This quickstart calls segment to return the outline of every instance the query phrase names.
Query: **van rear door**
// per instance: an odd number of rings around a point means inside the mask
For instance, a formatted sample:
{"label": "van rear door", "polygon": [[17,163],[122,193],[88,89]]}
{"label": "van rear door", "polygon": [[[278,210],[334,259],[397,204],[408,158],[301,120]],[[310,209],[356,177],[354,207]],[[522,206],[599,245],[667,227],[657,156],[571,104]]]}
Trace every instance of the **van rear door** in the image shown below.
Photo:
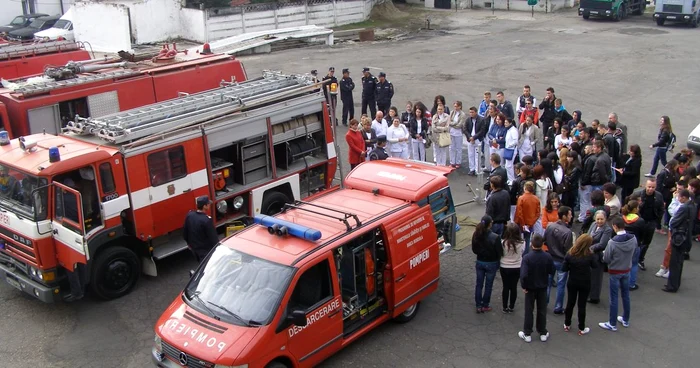
{"label": "van rear door", "polygon": [[412,305],[416,303],[437,289],[440,269],[438,260],[439,252],[436,229],[433,220],[429,205],[420,208],[415,204],[405,211],[403,216],[399,216],[384,225],[388,240],[392,277],[393,301],[392,316],[395,317],[399,315]]}

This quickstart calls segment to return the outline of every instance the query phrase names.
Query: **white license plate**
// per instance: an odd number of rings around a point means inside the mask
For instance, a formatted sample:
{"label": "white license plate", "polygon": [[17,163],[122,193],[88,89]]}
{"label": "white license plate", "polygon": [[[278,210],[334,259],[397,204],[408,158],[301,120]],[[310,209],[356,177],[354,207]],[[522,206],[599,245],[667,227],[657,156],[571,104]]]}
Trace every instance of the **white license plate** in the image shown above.
{"label": "white license plate", "polygon": [[598,14],[598,11],[592,11],[589,13],[594,14]]}
{"label": "white license plate", "polygon": [[18,290],[22,290],[22,289],[18,281],[14,279],[9,275],[10,274],[6,275],[6,280],[8,284],[18,289]]}
{"label": "white license plate", "polygon": [[676,19],[676,16],[667,16],[667,19]]}

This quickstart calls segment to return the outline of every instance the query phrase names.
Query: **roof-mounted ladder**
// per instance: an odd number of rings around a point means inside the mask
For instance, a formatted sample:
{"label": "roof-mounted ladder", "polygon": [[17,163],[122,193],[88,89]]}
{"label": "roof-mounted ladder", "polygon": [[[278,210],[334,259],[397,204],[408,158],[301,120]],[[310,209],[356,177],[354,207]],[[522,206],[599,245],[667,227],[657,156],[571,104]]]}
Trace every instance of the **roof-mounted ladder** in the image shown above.
{"label": "roof-mounted ladder", "polygon": [[39,54],[43,54],[57,52],[71,51],[80,49],[81,47],[78,43],[71,41],[64,40],[62,41],[55,41],[29,44],[8,46],[0,48],[0,60],[4,60]]}
{"label": "roof-mounted ladder", "polygon": [[116,71],[102,72],[97,74],[87,75],[80,75],[76,78],[59,81],[52,80],[48,80],[44,82],[27,83],[19,87],[12,90],[12,93],[17,93],[26,96],[30,96],[45,93],[53,90],[97,81],[106,80],[140,74],[138,70],[125,69]]}
{"label": "roof-mounted ladder", "polygon": [[[319,205],[314,203],[301,201],[297,200],[292,204],[286,203],[283,209],[283,213],[284,212],[289,209],[293,209],[300,210],[331,218],[339,221],[345,224],[346,228],[348,232],[352,230],[352,228],[348,221],[349,218],[353,218],[356,224],[356,227],[360,227],[362,225],[357,215],[352,213],[345,212],[328,207]],[[316,209],[320,209],[337,213],[342,215],[342,217],[333,215],[309,208],[307,207],[312,207]]]}
{"label": "roof-mounted ladder", "polygon": [[231,83],[227,86],[150,105],[98,118],[82,118],[77,116],[75,121],[70,121],[64,130],[81,135],[91,134],[112,143],[119,144],[188,125],[198,122],[209,113],[219,110],[225,107],[229,109],[244,108],[247,101],[274,95],[289,90],[314,84],[309,77],[300,75],[285,75],[278,72],[265,71],[262,78],[238,83]]}

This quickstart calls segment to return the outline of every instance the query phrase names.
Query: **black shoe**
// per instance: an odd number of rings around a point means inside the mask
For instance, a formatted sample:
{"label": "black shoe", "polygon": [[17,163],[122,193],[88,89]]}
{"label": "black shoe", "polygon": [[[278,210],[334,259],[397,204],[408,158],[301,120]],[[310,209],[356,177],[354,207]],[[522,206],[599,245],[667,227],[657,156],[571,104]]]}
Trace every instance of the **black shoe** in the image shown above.
{"label": "black shoe", "polygon": [[600,300],[598,299],[588,299],[587,302],[593,304],[599,304],[600,302]]}
{"label": "black shoe", "polygon": [[634,285],[629,287],[630,291],[633,291],[639,289],[639,286],[638,285]]}
{"label": "black shoe", "polygon": [[642,271],[646,271],[646,267],[645,266],[644,261],[640,261],[638,264],[639,269],[644,270]]}
{"label": "black shoe", "polygon": [[665,292],[674,293],[678,292],[677,291],[677,290],[666,287],[663,287],[661,290]]}
{"label": "black shoe", "polygon": [[476,308],[476,313],[479,314],[483,313],[483,309],[481,307],[477,307],[479,308]]}
{"label": "black shoe", "polygon": [[552,312],[556,315],[560,315],[564,314],[564,309],[556,309]]}
{"label": "black shoe", "polygon": [[473,170],[472,170],[467,174],[471,176],[475,176],[477,175],[475,171]]}
{"label": "black shoe", "polygon": [[64,302],[74,302],[79,300],[83,298],[85,296],[81,295],[78,295],[68,294],[63,297]]}

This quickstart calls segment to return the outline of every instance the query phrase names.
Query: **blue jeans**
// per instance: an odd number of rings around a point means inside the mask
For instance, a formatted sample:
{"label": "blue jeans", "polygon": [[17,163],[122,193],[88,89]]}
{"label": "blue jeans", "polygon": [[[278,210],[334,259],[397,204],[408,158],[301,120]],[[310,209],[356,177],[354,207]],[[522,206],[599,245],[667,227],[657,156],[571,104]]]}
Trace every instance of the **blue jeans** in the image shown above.
{"label": "blue jeans", "polygon": [[632,266],[630,271],[629,286],[632,287],[636,285],[637,274],[638,272],[639,267],[638,265],[641,251],[641,247],[637,246],[633,253]]}
{"label": "blue jeans", "polygon": [[523,256],[524,256],[529,252],[530,248],[531,236],[531,232],[523,232],[522,235],[525,243],[525,247],[523,252]]}
{"label": "blue jeans", "polygon": [[494,223],[491,228],[492,232],[496,233],[500,238],[502,235],[504,230],[505,224],[499,223]]}
{"label": "blue jeans", "polygon": [[493,283],[497,272],[500,266],[500,262],[486,262],[476,261],[476,278],[475,301],[477,308],[485,307],[489,307],[492,291]]}
{"label": "blue jeans", "polygon": [[[564,263],[560,262],[554,261],[554,265],[557,272],[556,271],[557,282],[556,280],[557,291],[555,303],[554,310],[564,310],[564,304],[563,306],[565,296],[566,286],[568,279],[568,272],[562,272],[561,270]],[[551,286],[547,289],[547,303],[549,303],[550,298],[550,294]],[[549,276],[549,282],[550,286],[553,285],[554,281],[553,276]]]}
{"label": "blue jeans", "polygon": [[653,160],[652,169],[651,167],[650,173],[655,176],[659,162],[661,162],[663,168],[667,163],[666,157],[667,151],[668,150],[664,147],[657,147],[656,150]]}
{"label": "blue jeans", "polygon": [[611,326],[616,326],[618,313],[618,293],[621,292],[623,308],[623,314],[622,316],[624,321],[629,322],[630,314],[630,300],[629,281],[630,275],[629,272],[622,274],[610,274],[609,280],[610,294],[610,301],[609,322]]}

